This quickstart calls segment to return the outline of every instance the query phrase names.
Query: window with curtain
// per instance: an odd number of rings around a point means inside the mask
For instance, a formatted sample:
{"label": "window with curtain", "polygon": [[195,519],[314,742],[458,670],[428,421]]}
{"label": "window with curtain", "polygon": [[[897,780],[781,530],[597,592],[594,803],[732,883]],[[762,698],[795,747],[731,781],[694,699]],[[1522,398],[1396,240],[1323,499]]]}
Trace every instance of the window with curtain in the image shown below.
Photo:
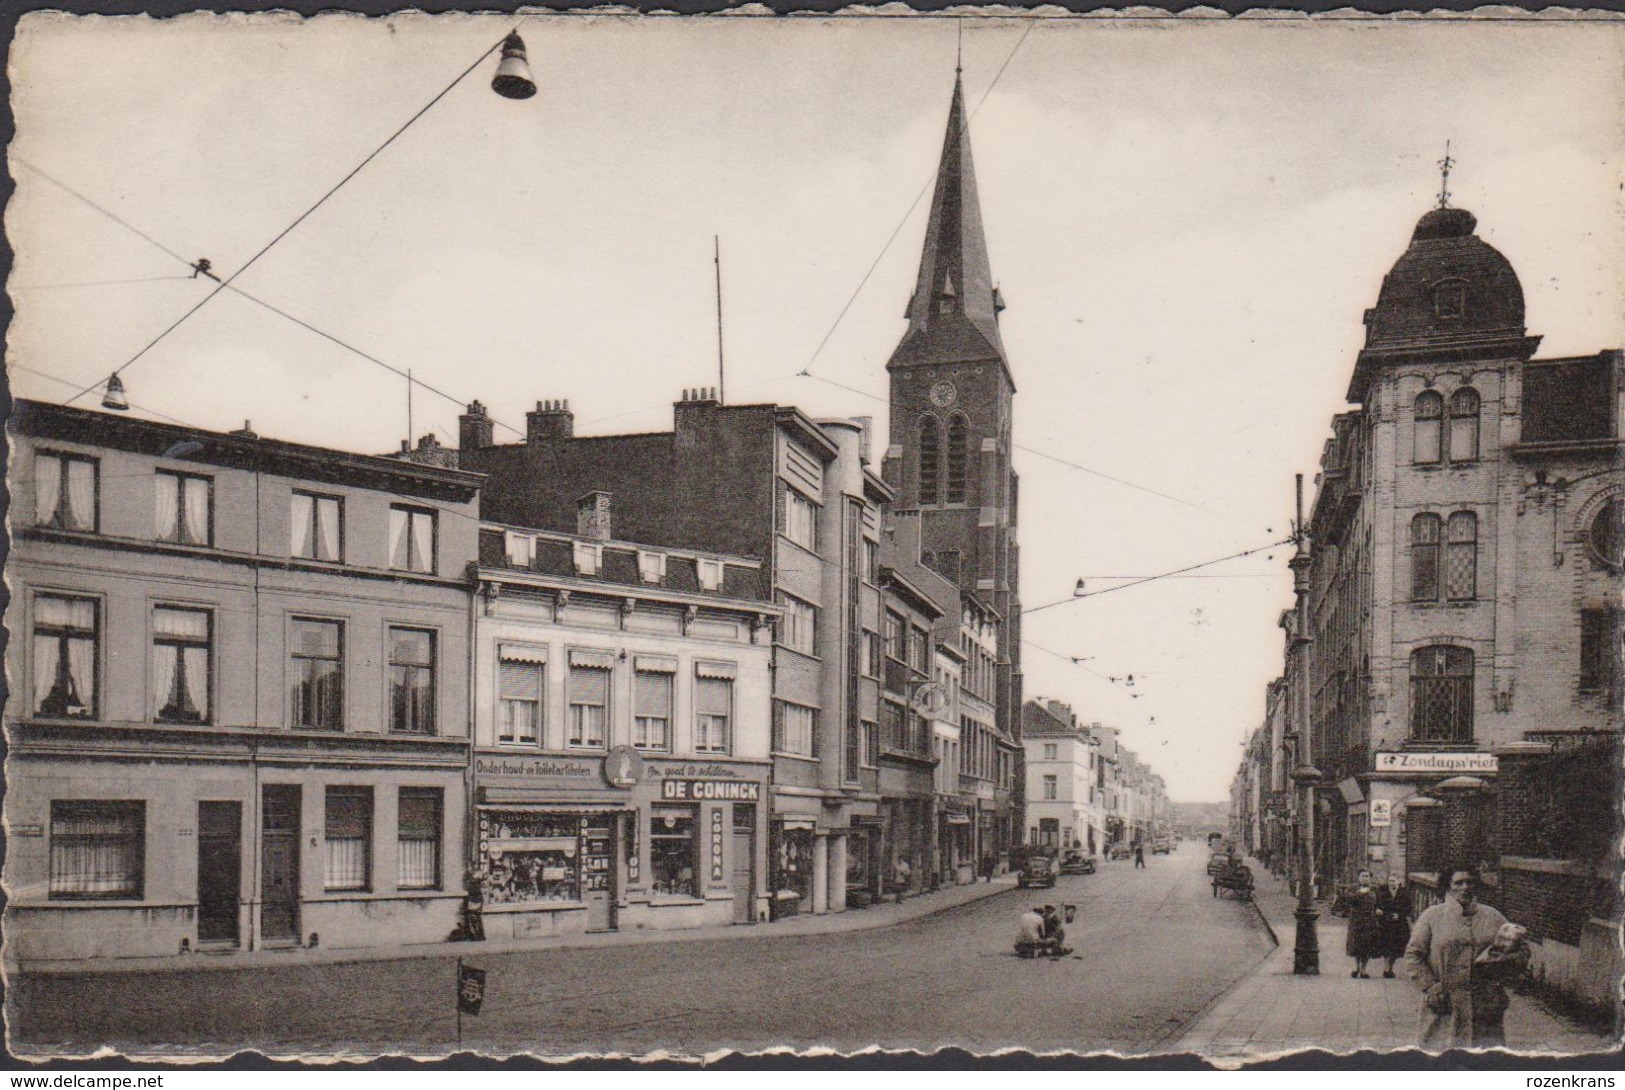
{"label": "window with curtain", "polygon": [[313,619],[293,619],[290,629],[290,725],[298,729],[340,730],[343,725],[343,691],[342,626],[339,622]]}
{"label": "window with curtain", "polygon": [[1473,740],[1473,698],[1474,657],[1472,650],[1452,646],[1436,645],[1416,649],[1410,655],[1411,709],[1410,737],[1412,741],[1466,744]]}
{"label": "window with curtain", "polygon": [[1480,398],[1476,391],[1469,387],[1456,390],[1449,402],[1450,435],[1449,448],[1449,460],[1454,463],[1475,461],[1479,456],[1480,410]]}
{"label": "window with curtain", "polygon": [[634,711],[632,743],[636,749],[665,750],[670,748],[670,729],[673,701],[673,675],[668,672],[639,668],[634,673]]}
{"label": "window with curtain", "polygon": [[144,866],[144,801],[51,801],[48,897],[53,900],[138,899],[143,898]]}
{"label": "window with curtain", "polygon": [[543,700],[545,688],[545,663],[504,657],[499,662],[499,696],[497,740],[500,744],[533,745],[540,743],[543,718]]}
{"label": "window with curtain", "polygon": [[212,545],[212,482],[210,478],[159,469],[156,473],[155,500],[156,537],[159,541],[191,545]]}
{"label": "window with curtain", "polygon": [[780,702],[776,705],[774,748],[776,752],[808,757],[816,756],[815,745],[817,710],[810,707]]}
{"label": "window with curtain", "polygon": [[58,452],[37,452],[34,459],[37,526],[93,533],[97,529],[98,487],[99,464],[95,459]]}
{"label": "window with curtain", "polygon": [[947,503],[963,503],[967,501],[970,439],[968,421],[962,416],[956,414],[950,422],[948,429],[947,472]]}
{"label": "window with curtain", "polygon": [[817,551],[817,505],[794,489],[785,488],[785,520],[784,533],[793,542],[811,551]]}
{"label": "window with curtain", "polygon": [[212,682],[212,615],[206,610],[156,607],[153,616],[153,693],[158,705],[154,716],[159,722],[201,724],[210,722]]}
{"label": "window with curtain", "polygon": [[1432,390],[1425,390],[1417,396],[1414,405],[1414,415],[1413,462],[1421,464],[1433,464],[1442,460],[1442,421],[1444,404],[1441,394]]}
{"label": "window with curtain", "polygon": [[388,629],[391,707],[391,730],[402,733],[433,734],[435,730],[435,636],[433,632],[412,628],[392,627]]}
{"label": "window with curtain", "polygon": [[97,715],[97,672],[99,653],[99,603],[93,599],[40,594],[34,598],[33,663],[34,708],[38,715],[57,718],[92,719]]}
{"label": "window with curtain", "polygon": [[573,747],[602,748],[605,744],[609,707],[610,670],[597,667],[572,664],[569,673],[569,711],[570,715],[568,744]]}
{"label": "window with curtain", "polygon": [[342,561],[342,500],[336,497],[294,492],[291,504],[291,555],[295,557],[335,562]]}
{"label": "window with curtain", "polygon": [[356,891],[371,889],[371,848],[373,793],[370,787],[330,786],[326,788],[324,889],[328,891]]}
{"label": "window with curtain", "polygon": [[1447,599],[1454,601],[1469,601],[1476,598],[1477,542],[1477,520],[1474,512],[1457,512],[1450,515],[1447,524],[1446,591]]}
{"label": "window with curtain", "polygon": [[1414,516],[1411,522],[1411,598],[1415,601],[1436,601],[1439,596],[1439,556],[1441,529],[1441,517],[1432,513],[1422,513]]}
{"label": "window with curtain", "polygon": [[439,889],[442,883],[441,866],[442,790],[437,788],[421,788],[401,787],[398,797],[398,888],[406,890]]}
{"label": "window with curtain", "polygon": [[919,456],[920,504],[935,504],[940,502],[941,468],[941,435],[939,421],[933,416],[925,416],[919,421]]}
{"label": "window with curtain", "polygon": [[817,629],[818,607],[782,592],[777,595],[778,602],[785,610],[781,623],[780,643],[793,650],[810,655],[817,653]]}
{"label": "window with curtain", "polygon": [[722,754],[729,752],[731,741],[731,723],[733,684],[732,679],[699,677],[695,681],[695,700],[696,720],[694,749],[699,753]]}
{"label": "window with curtain", "polygon": [[390,512],[390,566],[397,570],[432,574],[435,570],[436,530],[436,513],[430,510],[392,505]]}

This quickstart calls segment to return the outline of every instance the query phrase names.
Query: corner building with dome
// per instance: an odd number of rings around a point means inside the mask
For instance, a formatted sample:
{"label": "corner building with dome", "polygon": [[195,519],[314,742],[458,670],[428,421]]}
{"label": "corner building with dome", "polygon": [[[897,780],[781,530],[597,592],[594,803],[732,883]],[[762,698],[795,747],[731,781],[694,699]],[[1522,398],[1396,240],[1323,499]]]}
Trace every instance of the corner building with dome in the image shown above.
{"label": "corner building with dome", "polygon": [[[1366,337],[1346,393],[1352,409],[1333,418],[1307,526],[1311,541],[1309,633],[1297,634],[1287,612],[1288,662],[1281,684],[1293,686],[1292,646],[1310,654],[1309,714],[1316,790],[1315,868],[1324,897],[1365,868],[1406,881],[1417,909],[1440,897],[1443,868],[1462,860],[1484,868],[1487,899],[1531,931],[1538,975],[1584,998],[1618,971],[1618,933],[1609,844],[1617,833],[1612,804],[1621,717],[1621,581],[1625,474],[1622,470],[1621,351],[1571,358],[1535,359],[1540,338],[1526,331],[1523,291],[1510,261],[1480,236],[1471,212],[1442,205],[1423,215],[1364,318]],[[1263,807],[1287,844],[1300,824],[1290,784],[1281,782]],[[1301,764],[1289,740],[1284,768]]]}

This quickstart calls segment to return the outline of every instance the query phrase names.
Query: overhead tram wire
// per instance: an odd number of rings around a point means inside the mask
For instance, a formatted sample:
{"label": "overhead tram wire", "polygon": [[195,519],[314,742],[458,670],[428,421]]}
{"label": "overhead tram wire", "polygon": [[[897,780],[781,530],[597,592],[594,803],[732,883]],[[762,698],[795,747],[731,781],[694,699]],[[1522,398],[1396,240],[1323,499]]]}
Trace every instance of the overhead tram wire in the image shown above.
{"label": "overhead tram wire", "polygon": [[[489,47],[473,62],[319,199],[234,272],[220,282],[218,286],[124,363],[115,368],[111,375],[116,376],[133,364],[226,288],[325,203],[345,185],[497,50],[507,38],[507,33]],[[90,393],[107,381],[102,380],[80,391],[63,404],[69,404]]]}
{"label": "overhead tram wire", "polygon": [[[1211,509],[1163,492],[1120,478],[1027,446],[1013,443],[1013,449],[1048,459],[1068,467],[1112,482],[1131,489],[1159,497],[1181,505],[1212,513]],[[866,391],[810,372],[804,368],[796,377],[810,378],[889,406],[889,400]]]}
{"label": "overhead tram wire", "polygon": [[1257,547],[1170,571],[1140,578],[1113,586],[1070,596],[1066,598],[1022,610],[1023,616],[1057,607],[1065,604],[1180,575],[1192,571],[1291,544],[1294,539],[1288,538],[1263,546]]}
{"label": "overhead tram wire", "polygon": [[[229,287],[232,292],[401,377],[406,377],[417,386],[462,407],[466,401],[445,392],[307,322],[229,282],[221,282],[221,288]],[[24,163],[29,170],[84,204],[143,239],[189,268],[196,268],[193,264],[150,235],[112,213],[104,207],[33,165]],[[493,423],[521,437],[527,433],[492,416]],[[40,372],[31,372],[77,388],[79,384]],[[165,415],[154,410],[143,409],[156,415]],[[175,277],[186,281],[195,277]]]}

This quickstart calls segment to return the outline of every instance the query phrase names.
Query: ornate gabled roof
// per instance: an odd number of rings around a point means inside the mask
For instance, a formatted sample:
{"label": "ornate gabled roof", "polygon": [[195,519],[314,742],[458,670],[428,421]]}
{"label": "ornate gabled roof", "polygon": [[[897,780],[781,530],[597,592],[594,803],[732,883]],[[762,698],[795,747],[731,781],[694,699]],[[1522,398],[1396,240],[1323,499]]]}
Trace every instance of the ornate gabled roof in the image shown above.
{"label": "ornate gabled roof", "polygon": [[916,287],[906,313],[910,326],[887,367],[958,361],[1005,359],[996,316],[1004,305],[993,283],[980,212],[961,82],[957,72]]}

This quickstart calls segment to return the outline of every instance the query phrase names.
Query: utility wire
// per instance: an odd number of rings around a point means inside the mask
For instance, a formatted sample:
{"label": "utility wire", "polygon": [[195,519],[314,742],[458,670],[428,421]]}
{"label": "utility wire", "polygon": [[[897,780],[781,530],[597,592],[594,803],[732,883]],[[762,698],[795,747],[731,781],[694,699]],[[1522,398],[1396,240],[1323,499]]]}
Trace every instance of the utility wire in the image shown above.
{"label": "utility wire", "polygon": [[[362,350],[269,303],[226,281],[219,284],[221,288],[229,288],[232,292],[385,369],[414,383],[418,386],[461,407],[466,404],[464,400],[453,396]],[[31,164],[24,164],[33,172],[82,203],[102,214],[190,268],[197,267],[155,238],[119,217],[89,198]],[[502,421],[492,418],[494,423],[523,438],[526,433]],[[39,372],[31,372],[60,382],[65,380]],[[195,273],[192,277],[158,278],[151,279],[195,279]],[[70,386],[77,388],[77,383],[68,382]],[[214,279],[212,274],[204,273]]]}
{"label": "utility wire", "polygon": [[138,278],[35,285],[15,285],[9,290],[16,291],[34,291],[121,285],[173,281],[186,281],[193,277],[175,275]]}
{"label": "utility wire", "polygon": [[1076,601],[1179,575],[1202,568],[1255,554],[1269,549],[1281,547],[1293,543],[1292,537],[1263,546],[1257,547],[1167,572],[1140,578],[1114,586],[1074,595],[1053,602],[1023,610],[1022,615],[1031,614]]}
{"label": "utility wire", "polygon": [[[113,370],[112,375],[117,375],[130,366],[226,288],[326,202],[482,63],[507,39],[505,33],[503,38],[492,44],[471,64],[311,206],[213,290],[128,360]],[[91,392],[103,383],[97,382],[76,394],[64,404],[69,404]]]}
{"label": "utility wire", "polygon": [[[78,383],[53,374],[15,363],[6,364],[6,369],[25,372],[71,388],[78,389]],[[197,426],[173,416],[130,402],[130,407],[149,414],[160,417],[178,425],[190,428],[196,428]]]}
{"label": "utility wire", "polygon": [[[849,311],[851,307],[927,192],[931,189],[936,179],[934,173],[917,194],[825,334],[807,361],[802,373],[815,362]],[[973,118],[987,99],[1020,47],[1037,24],[1037,20],[1030,20],[1020,38],[1007,56],[967,119]]]}

